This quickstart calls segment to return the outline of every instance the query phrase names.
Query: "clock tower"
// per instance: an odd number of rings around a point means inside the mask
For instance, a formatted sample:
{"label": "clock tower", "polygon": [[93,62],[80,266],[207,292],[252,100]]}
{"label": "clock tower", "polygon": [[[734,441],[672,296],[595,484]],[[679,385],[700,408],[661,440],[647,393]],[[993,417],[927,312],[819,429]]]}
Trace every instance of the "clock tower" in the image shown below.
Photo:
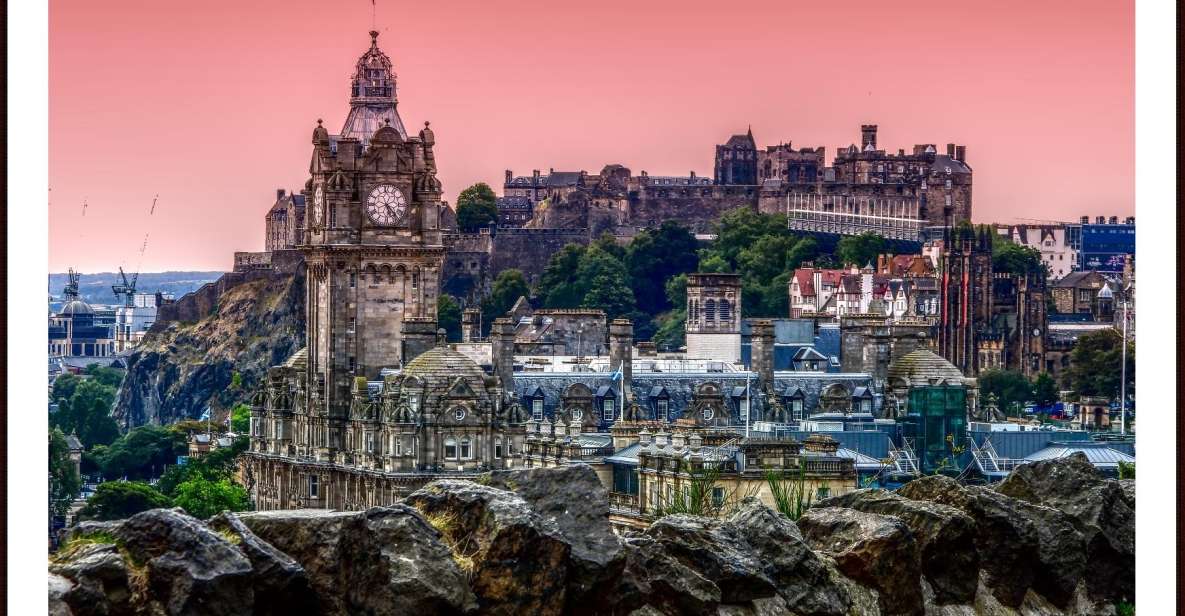
{"label": "clock tower", "polygon": [[307,242],[303,247],[307,279],[306,326],[307,330],[306,405],[321,457],[342,448],[343,427],[349,411],[355,378],[377,381],[383,368],[401,366],[430,345],[434,338],[439,275],[444,253],[438,221],[441,193],[433,151],[434,136],[426,121],[416,136],[408,136],[397,110],[396,81],[391,61],[377,46],[378,32],[371,31],[371,46],[358,60],[351,81],[350,111],[339,134],[330,134],[319,119],[312,136],[313,152],[304,193],[309,204]]}

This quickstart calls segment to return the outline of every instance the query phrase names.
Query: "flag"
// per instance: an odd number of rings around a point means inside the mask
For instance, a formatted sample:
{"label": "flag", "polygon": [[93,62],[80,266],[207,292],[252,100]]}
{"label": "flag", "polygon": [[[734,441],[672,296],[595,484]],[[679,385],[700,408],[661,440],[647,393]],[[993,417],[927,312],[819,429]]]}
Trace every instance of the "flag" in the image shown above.
{"label": "flag", "polygon": [[623,374],[620,365],[617,370],[611,375],[611,381],[617,381],[623,379]]}
{"label": "flag", "polygon": [[210,409],[211,408],[207,407],[200,417],[199,419],[205,421],[210,419]]}

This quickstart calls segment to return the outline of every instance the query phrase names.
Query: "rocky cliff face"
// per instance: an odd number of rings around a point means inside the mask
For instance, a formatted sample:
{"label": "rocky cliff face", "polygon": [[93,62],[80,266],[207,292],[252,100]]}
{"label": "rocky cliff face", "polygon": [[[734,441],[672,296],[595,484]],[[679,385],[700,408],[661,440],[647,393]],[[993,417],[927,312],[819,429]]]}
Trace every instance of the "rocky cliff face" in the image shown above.
{"label": "rocky cliff face", "polygon": [[[228,288],[220,295],[208,314],[193,322],[174,322],[149,334],[129,359],[128,373],[120,390],[113,415],[125,429],[151,423],[164,424],[183,419],[199,417],[208,405],[216,417],[245,396],[265,374],[268,367],[281,363],[304,344],[304,275],[276,273]],[[240,392],[231,390],[232,374],[240,372],[243,388]]]}
{"label": "rocky cliff face", "polygon": [[492,473],[476,481],[439,480],[390,507],[351,512],[301,510],[219,515],[204,524],[176,510],[155,510],[115,523],[83,523],[49,564],[50,614],[574,614],[668,615],[683,614],[821,616],[906,615],[1015,615],[1110,614],[1134,587],[1134,504],[1120,483],[1100,477],[1083,457],[1030,465],[996,489],[961,486],[949,479],[930,477],[909,484],[901,493],[864,490],[821,502],[796,523],[751,499],[725,520],[673,515],[659,519],[643,532],[619,538],[610,528],[606,492],[586,466]]}

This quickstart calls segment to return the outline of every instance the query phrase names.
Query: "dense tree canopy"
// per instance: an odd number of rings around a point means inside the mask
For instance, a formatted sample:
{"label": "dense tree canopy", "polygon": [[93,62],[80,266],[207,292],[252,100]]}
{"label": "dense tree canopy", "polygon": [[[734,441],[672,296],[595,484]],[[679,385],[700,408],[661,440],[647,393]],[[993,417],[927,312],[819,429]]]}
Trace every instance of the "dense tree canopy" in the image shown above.
{"label": "dense tree canopy", "polygon": [[516,269],[508,269],[501,272],[493,282],[490,295],[482,301],[481,306],[483,331],[488,331],[490,325],[494,319],[505,316],[514,305],[520,297],[530,297],[530,288],[525,277],[521,271]]}
{"label": "dense tree canopy", "polygon": [[985,406],[990,400],[994,400],[998,409],[1007,415],[1016,415],[1018,410],[1033,399],[1033,385],[1023,374],[1013,371],[996,369],[983,371],[977,380]]}
{"label": "dense tree canopy", "polygon": [[[61,375],[55,382],[54,391],[63,395],[57,399],[58,409],[50,418],[50,424],[60,429],[66,434],[76,434],[85,447],[89,448],[98,445],[109,444],[119,436],[118,426],[111,416],[116,394],[116,388],[104,384],[97,378],[78,379],[72,375]],[[58,381],[66,380],[60,387]]]}
{"label": "dense tree canopy", "polygon": [[[1122,334],[1111,327],[1079,337],[1071,355],[1071,367],[1066,375],[1071,389],[1080,396],[1104,396],[1115,401],[1119,399],[1122,361]],[[1127,354],[1127,394],[1129,401],[1134,397],[1135,387],[1135,351],[1134,340],[1129,338]]]}
{"label": "dense tree canopy", "polygon": [[129,479],[148,479],[162,472],[166,465],[175,464],[177,455],[183,455],[187,452],[186,433],[159,426],[147,425],[135,428],[119,438],[108,447],[96,447],[92,454],[104,478],[109,479],[117,479],[125,477]]}
{"label": "dense tree canopy", "polygon": [[861,268],[867,265],[876,266],[878,256],[886,251],[888,246],[884,238],[873,233],[864,233],[859,235],[844,237],[837,244],[835,254],[839,261],[845,265],[853,265]]}
{"label": "dense tree canopy", "polygon": [[689,231],[674,221],[666,221],[656,229],[643,231],[633,238],[625,252],[625,262],[638,310],[648,315],[655,315],[670,309],[672,305],[664,292],[666,282],[674,276],[688,272],[694,272],[698,266],[697,241]]}
{"label": "dense tree canopy", "polygon": [[1033,399],[1036,404],[1043,407],[1047,407],[1057,403],[1060,399],[1060,395],[1056,382],[1051,375],[1045,372],[1040,372],[1033,382]]}
{"label": "dense tree canopy", "polygon": [[51,505],[57,515],[64,515],[72,502],[79,494],[81,486],[80,477],[76,474],[74,464],[69,455],[69,448],[65,436],[60,429],[51,428],[49,432],[48,454],[50,483],[50,493]]}
{"label": "dense tree canopy", "polygon": [[498,221],[497,198],[491,187],[485,183],[477,183],[465,189],[457,197],[457,225],[460,230],[466,232],[473,232]]}
{"label": "dense tree canopy", "polygon": [[455,298],[447,294],[442,294],[438,297],[437,306],[437,317],[438,327],[445,329],[447,340],[451,342],[459,342],[461,338],[461,323],[462,311],[460,305]]}
{"label": "dense tree canopy", "polygon": [[250,427],[250,407],[246,404],[239,404],[232,409],[231,414],[230,428],[233,433],[246,435]]}
{"label": "dense tree canopy", "polygon": [[993,271],[999,273],[1007,273],[1022,275],[1033,272],[1045,272],[1046,269],[1039,252],[1035,249],[1017,244],[1007,242],[1000,244],[993,249],[992,266]]}
{"label": "dense tree canopy", "polygon": [[188,514],[200,519],[207,519],[223,511],[244,511],[250,508],[250,500],[245,488],[227,479],[213,481],[200,477],[195,477],[179,485],[176,490],[177,493],[172,505],[183,508]]}
{"label": "dense tree canopy", "polygon": [[172,506],[170,499],[146,483],[134,481],[108,481],[98,485],[95,493],[87,500],[86,504],[78,513],[79,519],[101,521],[122,519],[146,510]]}

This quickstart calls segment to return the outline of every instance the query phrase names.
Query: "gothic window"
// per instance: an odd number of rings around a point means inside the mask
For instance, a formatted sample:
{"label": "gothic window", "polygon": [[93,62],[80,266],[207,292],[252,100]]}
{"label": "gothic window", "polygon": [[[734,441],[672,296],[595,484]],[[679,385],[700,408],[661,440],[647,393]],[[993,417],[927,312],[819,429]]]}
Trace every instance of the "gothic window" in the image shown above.
{"label": "gothic window", "polygon": [[457,459],[457,442],[455,438],[449,437],[444,441],[444,457],[447,459]]}
{"label": "gothic window", "polygon": [[319,485],[318,476],[314,475],[308,475],[308,494],[309,498],[319,498]]}
{"label": "gothic window", "polygon": [[460,440],[460,459],[468,459],[472,458],[471,443],[470,439],[466,437]]}
{"label": "gothic window", "polygon": [[723,323],[731,321],[730,307],[730,303],[726,298],[719,301],[719,321]]}
{"label": "gothic window", "polygon": [[714,299],[709,299],[705,302],[705,306],[704,313],[706,322],[714,322],[716,318],[716,303]]}

